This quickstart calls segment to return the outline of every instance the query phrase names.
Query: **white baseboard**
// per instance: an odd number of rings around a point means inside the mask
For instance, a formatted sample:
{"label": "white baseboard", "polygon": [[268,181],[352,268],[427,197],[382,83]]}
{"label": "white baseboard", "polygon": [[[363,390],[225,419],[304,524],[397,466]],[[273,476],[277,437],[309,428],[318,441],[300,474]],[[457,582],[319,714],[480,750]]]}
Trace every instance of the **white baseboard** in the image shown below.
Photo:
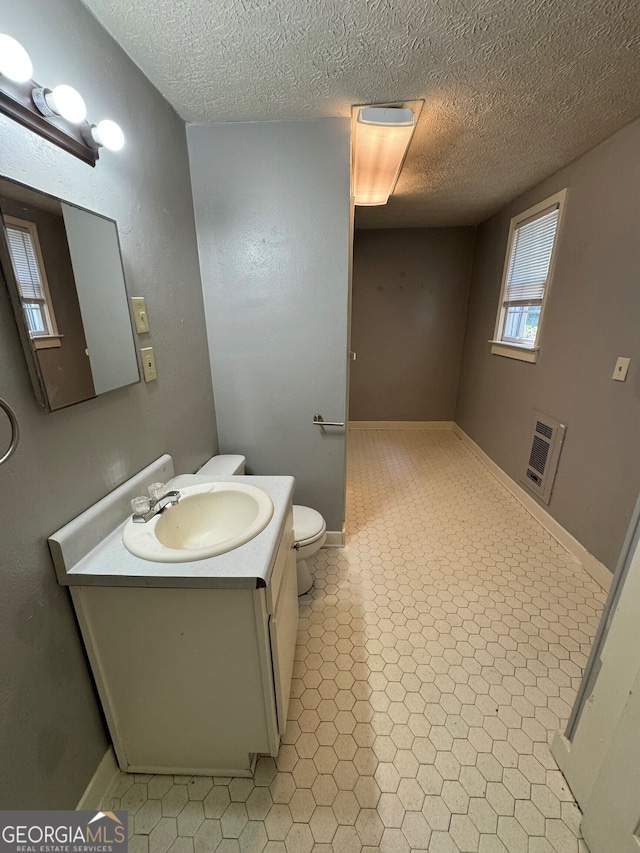
{"label": "white baseboard", "polygon": [[102,805],[120,771],[115,758],[113,748],[109,747],[102,759],[81,798],[75,810],[98,810]]}
{"label": "white baseboard", "polygon": [[361,430],[451,430],[454,425],[453,421],[348,421],[348,429]]}
{"label": "white baseboard", "polygon": [[344,547],[345,543],[345,535],[344,531],[326,531],[326,538],[323,547]]}
{"label": "white baseboard", "polygon": [[561,545],[580,563],[585,570],[605,592],[609,590],[613,577],[612,573],[599,561],[571,534],[530,496],[526,491],[506,474],[455,422],[452,428],[454,432],[471,451],[549,533]]}

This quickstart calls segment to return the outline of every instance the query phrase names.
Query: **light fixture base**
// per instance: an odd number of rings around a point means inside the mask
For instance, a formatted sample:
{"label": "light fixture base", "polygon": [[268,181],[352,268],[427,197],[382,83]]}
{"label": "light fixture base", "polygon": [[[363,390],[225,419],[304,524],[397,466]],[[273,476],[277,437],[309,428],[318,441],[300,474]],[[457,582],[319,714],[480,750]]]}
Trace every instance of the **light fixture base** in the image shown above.
{"label": "light fixture base", "polygon": [[42,87],[32,89],[31,96],[34,104],[40,113],[44,116],[48,118],[56,116],[55,111],[51,109],[47,101],[47,95],[51,95],[51,90]]}
{"label": "light fixture base", "polygon": [[88,121],[83,121],[79,127],[80,133],[87,146],[96,151],[96,155],[101,145],[96,140],[93,133],[95,126]]}
{"label": "light fixture base", "polygon": [[384,127],[411,127],[415,126],[416,118],[412,109],[399,107],[360,107],[357,113],[357,122],[363,124]]}

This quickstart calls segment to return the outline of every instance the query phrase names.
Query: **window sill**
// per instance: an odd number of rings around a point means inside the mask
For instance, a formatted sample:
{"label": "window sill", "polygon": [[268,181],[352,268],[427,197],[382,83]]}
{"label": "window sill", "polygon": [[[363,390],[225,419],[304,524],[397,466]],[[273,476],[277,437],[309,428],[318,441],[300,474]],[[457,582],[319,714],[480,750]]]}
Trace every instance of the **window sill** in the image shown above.
{"label": "window sill", "polygon": [[535,363],[537,360],[539,348],[535,347],[527,347],[519,344],[509,343],[502,341],[498,341],[490,340],[492,354],[523,361],[531,363]]}
{"label": "window sill", "polygon": [[62,339],[63,335],[42,335],[32,337],[31,340],[35,350],[61,347]]}

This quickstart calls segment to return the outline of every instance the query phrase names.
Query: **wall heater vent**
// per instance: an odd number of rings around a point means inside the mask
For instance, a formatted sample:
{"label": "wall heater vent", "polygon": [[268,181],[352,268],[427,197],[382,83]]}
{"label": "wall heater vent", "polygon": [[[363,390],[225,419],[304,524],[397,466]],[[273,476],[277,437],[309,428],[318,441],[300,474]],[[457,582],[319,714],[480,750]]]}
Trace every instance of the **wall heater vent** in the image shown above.
{"label": "wall heater vent", "polygon": [[556,474],[561,450],[566,430],[566,426],[543,414],[535,412],[534,425],[534,434],[525,474],[521,481],[533,494],[546,504],[549,504]]}

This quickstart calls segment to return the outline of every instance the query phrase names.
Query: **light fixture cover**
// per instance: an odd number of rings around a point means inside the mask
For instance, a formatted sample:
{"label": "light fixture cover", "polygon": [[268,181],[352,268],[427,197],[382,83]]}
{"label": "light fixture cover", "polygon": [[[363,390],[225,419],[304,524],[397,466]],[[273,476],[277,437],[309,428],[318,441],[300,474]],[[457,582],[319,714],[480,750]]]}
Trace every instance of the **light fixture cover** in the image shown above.
{"label": "light fixture cover", "polygon": [[354,125],[354,192],[356,205],[370,206],[386,204],[398,178],[416,123],[413,109],[393,107],[359,107]]}
{"label": "light fixture cover", "polygon": [[30,58],[27,52],[21,44],[9,35],[4,34],[0,34],[0,74],[17,83],[24,83],[30,80],[33,74],[33,66]]}

